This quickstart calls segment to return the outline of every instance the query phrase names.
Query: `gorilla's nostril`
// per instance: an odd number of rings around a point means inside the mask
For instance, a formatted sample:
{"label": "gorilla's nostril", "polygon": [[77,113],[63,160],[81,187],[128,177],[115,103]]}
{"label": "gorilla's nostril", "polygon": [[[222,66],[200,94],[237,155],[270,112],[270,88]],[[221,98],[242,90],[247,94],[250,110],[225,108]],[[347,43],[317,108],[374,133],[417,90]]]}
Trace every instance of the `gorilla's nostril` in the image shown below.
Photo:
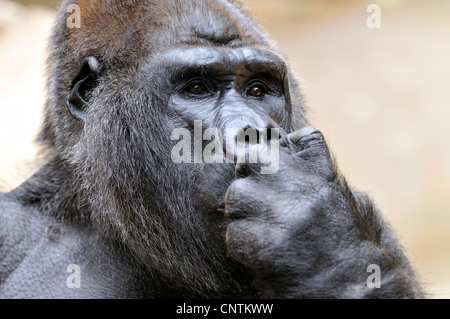
{"label": "gorilla's nostril", "polygon": [[235,177],[238,178],[245,178],[251,175],[252,172],[250,166],[245,163],[241,163],[236,165],[235,173]]}
{"label": "gorilla's nostril", "polygon": [[285,134],[283,130],[278,127],[274,127],[270,126],[272,127],[268,127],[258,134],[263,135],[263,139],[259,139],[262,143],[263,141],[265,142],[269,141],[273,139],[280,140],[283,135]]}
{"label": "gorilla's nostril", "polygon": [[261,139],[261,132],[258,130],[256,130],[256,135],[257,143],[260,143]]}
{"label": "gorilla's nostril", "polygon": [[272,130],[271,128],[267,128],[265,134],[266,132],[267,141],[272,139]]}
{"label": "gorilla's nostril", "polygon": [[248,144],[258,144],[260,140],[260,132],[259,130],[252,127],[245,127],[245,128],[238,130],[237,135],[235,136],[237,144],[241,143]]}
{"label": "gorilla's nostril", "polygon": [[278,128],[270,127],[262,129],[258,129],[251,127],[246,127],[240,131],[236,137],[236,141],[247,144],[258,144],[266,142],[276,138],[280,139],[282,134]]}

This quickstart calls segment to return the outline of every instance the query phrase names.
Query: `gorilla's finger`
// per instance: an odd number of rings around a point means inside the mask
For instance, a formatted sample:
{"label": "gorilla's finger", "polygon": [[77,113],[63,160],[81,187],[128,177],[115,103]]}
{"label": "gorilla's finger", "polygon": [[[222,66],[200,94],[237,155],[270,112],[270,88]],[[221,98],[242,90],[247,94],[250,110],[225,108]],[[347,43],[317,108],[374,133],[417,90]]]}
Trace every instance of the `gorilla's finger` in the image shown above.
{"label": "gorilla's finger", "polygon": [[[231,184],[225,195],[225,216],[230,219],[238,219],[262,214],[267,208],[266,201],[265,199],[270,191],[257,182],[247,179],[238,179]],[[259,209],[255,209],[256,206]]]}
{"label": "gorilla's finger", "polygon": [[281,142],[280,140],[280,145],[286,147],[290,147],[294,151],[302,158],[307,160],[312,159],[316,160],[320,157],[324,160],[330,159],[330,153],[325,139],[322,133],[318,130],[312,127],[305,127],[287,135]]}
{"label": "gorilla's finger", "polygon": [[309,127],[304,127],[294,132],[287,135],[286,138],[286,139],[292,143],[296,144],[297,143],[304,137],[315,133],[320,133],[318,130],[312,127],[308,126]]}
{"label": "gorilla's finger", "polygon": [[[255,174],[259,175],[262,171],[264,174],[271,174],[269,173],[265,173],[263,168],[269,165],[274,165],[279,166],[279,157],[278,144],[274,144],[269,147],[268,144],[263,144],[249,145],[245,152],[241,153],[237,160],[237,163],[235,169],[235,178],[245,178]],[[278,169],[272,173],[276,173]]]}
{"label": "gorilla's finger", "polygon": [[303,160],[301,165],[308,168],[324,177],[329,181],[335,180],[336,176],[336,169],[324,136],[320,131],[312,127],[303,127],[303,128],[289,134],[280,141],[280,146],[289,148],[292,153],[298,158]]}

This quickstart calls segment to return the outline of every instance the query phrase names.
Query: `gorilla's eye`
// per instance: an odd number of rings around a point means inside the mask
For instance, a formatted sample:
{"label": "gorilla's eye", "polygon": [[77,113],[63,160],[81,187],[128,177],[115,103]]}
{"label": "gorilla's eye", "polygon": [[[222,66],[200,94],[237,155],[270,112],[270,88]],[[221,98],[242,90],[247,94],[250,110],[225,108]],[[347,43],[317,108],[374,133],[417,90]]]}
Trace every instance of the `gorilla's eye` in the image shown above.
{"label": "gorilla's eye", "polygon": [[266,89],[264,85],[260,84],[255,84],[250,87],[247,92],[247,95],[252,97],[259,98],[264,97],[266,93]]}
{"label": "gorilla's eye", "polygon": [[203,95],[207,93],[208,91],[208,90],[205,84],[197,82],[195,83],[190,84],[185,88],[185,92],[194,95]]}

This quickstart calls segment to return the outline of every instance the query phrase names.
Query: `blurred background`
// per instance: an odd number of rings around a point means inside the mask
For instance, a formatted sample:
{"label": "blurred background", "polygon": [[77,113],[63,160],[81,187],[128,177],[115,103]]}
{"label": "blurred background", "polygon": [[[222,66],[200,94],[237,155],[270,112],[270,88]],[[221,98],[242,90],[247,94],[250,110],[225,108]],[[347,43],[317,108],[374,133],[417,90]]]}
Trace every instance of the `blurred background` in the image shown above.
{"label": "blurred background", "polygon": [[[290,62],[301,82],[312,124],[322,130],[338,160],[341,169],[353,186],[370,194],[392,224],[410,255],[422,279],[433,298],[450,298],[450,33],[450,0],[434,0],[245,0]],[[17,186],[36,169],[29,165],[36,153],[32,142],[38,129],[45,92],[45,68],[46,46],[58,0],[24,0],[20,1],[0,0],[0,191],[7,191]],[[366,23],[368,16],[367,7],[372,3],[381,6],[381,29],[369,29]]]}

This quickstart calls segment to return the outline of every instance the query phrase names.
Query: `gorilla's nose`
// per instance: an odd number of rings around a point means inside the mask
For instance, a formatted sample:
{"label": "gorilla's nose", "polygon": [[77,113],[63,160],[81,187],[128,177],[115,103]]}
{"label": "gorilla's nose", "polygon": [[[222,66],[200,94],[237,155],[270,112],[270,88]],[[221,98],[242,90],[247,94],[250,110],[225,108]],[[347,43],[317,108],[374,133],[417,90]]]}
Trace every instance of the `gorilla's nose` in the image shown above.
{"label": "gorilla's nose", "polygon": [[269,141],[273,138],[279,138],[281,137],[278,129],[272,126],[262,127],[264,128],[258,127],[247,126],[238,130],[236,134],[236,142],[239,143],[252,144],[257,144],[264,143]]}
{"label": "gorilla's nose", "polygon": [[278,140],[286,134],[284,131],[275,121],[256,116],[246,120],[241,118],[240,121],[234,121],[234,128],[227,129],[225,134],[226,140],[226,145],[225,143],[227,158],[232,159],[235,164],[239,158],[247,158],[250,162],[253,158],[248,153],[252,145],[266,144],[270,147],[274,142],[278,142]]}

